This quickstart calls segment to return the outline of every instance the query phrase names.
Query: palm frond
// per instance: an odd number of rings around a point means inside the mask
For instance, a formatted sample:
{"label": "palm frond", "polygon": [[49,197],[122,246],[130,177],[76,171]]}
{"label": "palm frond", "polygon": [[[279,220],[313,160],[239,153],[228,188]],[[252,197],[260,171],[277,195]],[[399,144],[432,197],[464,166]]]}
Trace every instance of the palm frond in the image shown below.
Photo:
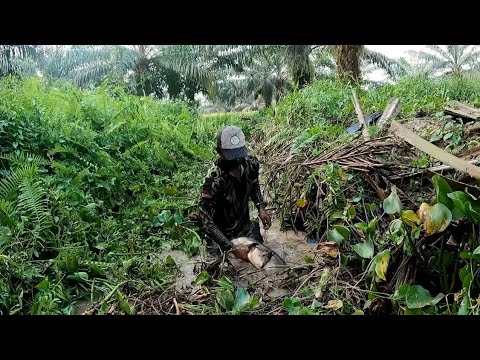
{"label": "palm frond", "polygon": [[363,60],[368,63],[373,65],[377,68],[384,70],[392,79],[395,79],[403,75],[404,75],[405,71],[403,67],[396,61],[378,52],[371,50],[367,48],[363,48],[362,59]]}
{"label": "palm frond", "polygon": [[0,45],[0,76],[8,75],[15,73],[18,69],[18,63],[16,63],[14,59],[21,58],[36,58],[37,54],[38,45]]}

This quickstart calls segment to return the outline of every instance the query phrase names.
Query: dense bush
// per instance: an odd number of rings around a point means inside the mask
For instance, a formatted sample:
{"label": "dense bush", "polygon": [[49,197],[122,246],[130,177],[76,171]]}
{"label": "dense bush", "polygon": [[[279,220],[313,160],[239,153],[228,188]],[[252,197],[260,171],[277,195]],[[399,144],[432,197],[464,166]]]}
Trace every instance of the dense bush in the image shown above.
{"label": "dense bush", "polygon": [[[48,85],[39,79],[18,80],[9,78],[0,80],[0,141],[1,147],[0,206],[0,310],[4,313],[72,313],[71,304],[88,294],[108,293],[119,281],[126,281],[136,271],[134,286],[142,286],[142,280],[161,286],[168,278],[163,268],[146,259],[143,253],[164,250],[176,245],[193,242],[192,232],[180,232],[176,224],[161,226],[169,221],[166,210],[174,215],[177,224],[185,221],[183,211],[196,204],[200,184],[206,167],[214,156],[215,132],[233,118],[201,118],[194,109],[182,102],[160,102],[153,99],[127,95],[119,88],[105,86],[83,93],[73,86],[60,83]],[[243,119],[237,119],[236,123],[241,126]]]}

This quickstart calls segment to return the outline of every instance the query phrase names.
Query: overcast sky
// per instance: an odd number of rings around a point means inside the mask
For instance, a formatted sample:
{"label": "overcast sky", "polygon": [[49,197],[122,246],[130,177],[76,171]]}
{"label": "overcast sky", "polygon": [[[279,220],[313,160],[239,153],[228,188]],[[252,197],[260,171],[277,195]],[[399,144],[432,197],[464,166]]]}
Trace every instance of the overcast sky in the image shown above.
{"label": "overcast sky", "polygon": [[[382,53],[387,56],[393,58],[405,57],[406,59],[410,60],[410,56],[406,52],[412,50],[416,51],[423,50],[426,45],[366,45],[366,47],[372,50]],[[379,81],[385,80],[387,77],[384,71],[380,70],[373,71],[368,77],[370,80]]]}

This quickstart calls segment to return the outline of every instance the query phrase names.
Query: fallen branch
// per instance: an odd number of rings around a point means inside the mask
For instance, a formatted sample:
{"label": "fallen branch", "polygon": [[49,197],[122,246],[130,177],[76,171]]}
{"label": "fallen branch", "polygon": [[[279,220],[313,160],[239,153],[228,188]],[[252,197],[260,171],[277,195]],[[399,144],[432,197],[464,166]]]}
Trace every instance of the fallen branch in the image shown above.
{"label": "fallen branch", "polygon": [[178,304],[176,299],[174,296],[173,301],[173,302],[175,306],[176,311],[176,315],[180,315],[180,312]]}
{"label": "fallen branch", "polygon": [[480,109],[475,108],[471,106],[455,101],[451,101],[444,109],[444,113],[459,118],[473,120],[473,121],[480,120]]}
{"label": "fallen branch", "polygon": [[[411,173],[405,173],[401,174],[391,177],[388,178],[391,180],[397,180],[405,178],[408,178],[423,174],[426,172],[432,172],[436,173],[442,171],[448,171],[453,169],[453,167],[448,165],[439,165],[437,166],[432,167],[424,169],[423,169],[419,171]],[[475,165],[480,164],[480,159],[475,159],[477,160],[470,160],[466,162]]]}
{"label": "fallen branch", "polygon": [[429,155],[459,171],[464,172],[477,179],[480,179],[480,168],[443,150],[422,138],[395,121],[392,121],[391,129],[393,130],[394,134]]}
{"label": "fallen branch", "polygon": [[472,135],[473,133],[478,132],[480,131],[480,124],[477,123],[465,129],[465,135],[468,136]]}
{"label": "fallen branch", "polygon": [[362,134],[363,136],[365,141],[368,141],[370,138],[366,122],[363,114],[361,108],[357,95],[354,89],[352,89],[353,100],[356,113],[360,124],[361,124],[362,128]]}
{"label": "fallen branch", "polygon": [[400,101],[398,98],[394,98],[389,100],[385,109],[381,117],[378,121],[378,125],[380,132],[386,124],[389,119],[391,119],[395,118],[401,110]]}

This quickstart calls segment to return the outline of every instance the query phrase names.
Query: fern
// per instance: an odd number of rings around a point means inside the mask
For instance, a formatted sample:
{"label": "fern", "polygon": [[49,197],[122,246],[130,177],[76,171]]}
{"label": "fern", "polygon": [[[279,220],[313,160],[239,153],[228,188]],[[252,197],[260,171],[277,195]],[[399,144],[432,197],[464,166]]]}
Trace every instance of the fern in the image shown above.
{"label": "fern", "polygon": [[23,166],[29,164],[37,166],[41,166],[41,165],[45,166],[49,164],[49,161],[38,155],[31,154],[29,153],[21,152],[18,154],[14,153],[4,154],[0,154],[0,159],[4,159],[13,163],[19,166]]}
{"label": "fern", "polygon": [[14,205],[13,203],[4,199],[0,199],[0,212],[2,212],[9,218],[13,218],[15,214]]}
{"label": "fern", "polygon": [[0,180],[0,197],[7,198],[13,191],[17,189],[20,184],[26,179],[30,179],[34,175],[37,173],[38,169],[34,164],[29,164],[31,165],[26,165],[13,171],[10,175],[5,178]]}
{"label": "fern", "polygon": [[29,219],[34,221],[39,227],[43,228],[49,225],[50,215],[46,200],[47,193],[39,181],[35,181],[30,178],[24,178],[20,185],[20,194],[18,197],[16,210],[20,215],[27,216]]}

